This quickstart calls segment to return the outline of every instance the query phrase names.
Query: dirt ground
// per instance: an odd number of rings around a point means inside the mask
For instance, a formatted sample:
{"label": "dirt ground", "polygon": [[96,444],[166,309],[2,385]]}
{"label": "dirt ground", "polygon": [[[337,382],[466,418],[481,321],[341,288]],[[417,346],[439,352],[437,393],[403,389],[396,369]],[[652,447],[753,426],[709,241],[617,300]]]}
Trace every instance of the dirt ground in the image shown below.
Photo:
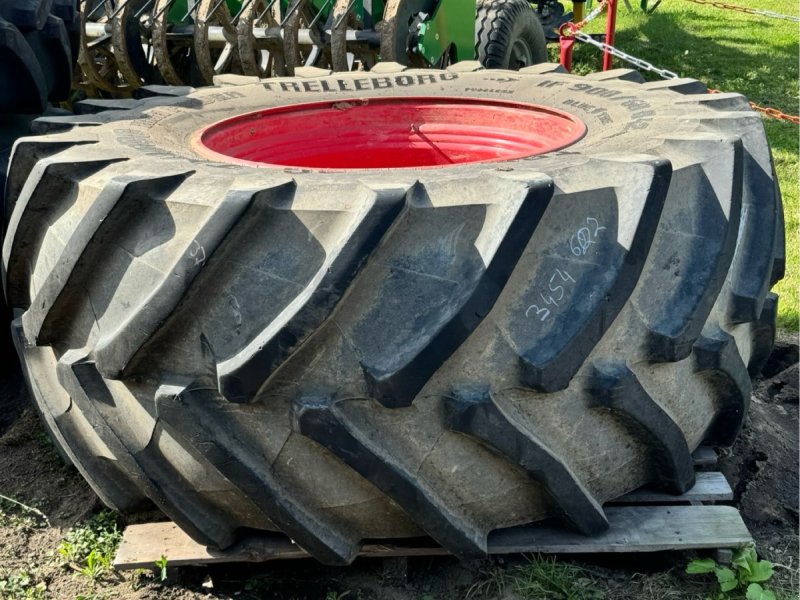
{"label": "dirt ground", "polygon": [[[27,572],[32,582],[41,582],[36,597],[61,599],[84,598],[154,599],[247,598],[438,600],[465,598],[520,598],[514,590],[497,591],[497,573],[512,573],[526,558],[513,556],[464,564],[450,558],[411,558],[405,571],[394,570],[397,564],[378,560],[359,559],[350,568],[326,568],[310,560],[203,568],[171,568],[163,584],[147,571],[107,576],[94,584],[65,565],[55,550],[68,529],[103,508],[95,496],[73,468],[65,466],[44,432],[29,400],[15,362],[11,356],[0,356],[0,495],[39,509],[47,519],[0,498],[0,581],[10,573]],[[798,597],[798,340],[784,337],[777,345],[761,377],[755,382],[750,413],[740,437],[731,449],[720,449],[720,467],[735,489],[735,500],[754,538],[760,555],[779,565],[771,585],[785,598]],[[702,598],[710,596],[713,588],[682,573],[690,553],[659,553],[649,555],[586,556],[564,560],[581,567],[583,598],[630,599]],[[0,586],[0,599],[15,597]]]}

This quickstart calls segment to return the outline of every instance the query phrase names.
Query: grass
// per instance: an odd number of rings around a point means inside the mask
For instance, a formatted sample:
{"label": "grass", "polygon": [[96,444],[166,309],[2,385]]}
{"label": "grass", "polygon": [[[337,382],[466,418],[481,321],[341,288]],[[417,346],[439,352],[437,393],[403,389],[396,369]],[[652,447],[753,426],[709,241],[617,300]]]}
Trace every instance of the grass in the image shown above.
{"label": "grass", "polygon": [[[628,53],[683,76],[701,80],[714,89],[741,93],[757,104],[776,108],[787,114],[800,115],[798,68],[798,25],[789,21],[767,18],[690,2],[686,0],[665,0],[652,15],[641,13],[637,1],[631,0],[635,10],[630,14],[620,0],[615,46]],[[788,122],[763,118],[772,149],[784,204],[787,261],[785,278],[773,290],[780,295],[778,324],[781,329],[797,332],[800,313],[800,246],[798,236],[798,126]],[[576,74],[601,70],[601,53],[594,47],[577,45],[573,56]],[[798,16],[798,5],[796,0],[729,0],[733,4]],[[597,33],[604,31],[604,16],[587,26],[586,32]],[[615,58],[615,67],[630,67]],[[551,58],[557,59],[557,48],[551,48]],[[654,74],[645,74],[648,79],[657,79]]]}
{"label": "grass", "polygon": [[774,121],[765,123],[772,149],[783,197],[786,232],[786,245],[787,265],[785,278],[776,285],[774,291],[780,295],[779,306],[778,323],[780,327],[797,332],[800,315],[800,300],[799,295],[800,281],[800,240],[798,236],[800,225],[800,214],[798,198],[798,173],[800,166],[798,159],[798,128],[792,124]]}
{"label": "grass", "polygon": [[41,581],[37,581],[36,577],[26,570],[0,572],[0,599],[5,600],[43,600],[46,596],[46,585]]}
{"label": "grass", "polygon": [[467,594],[467,598],[493,598],[506,597],[510,594],[519,599],[532,600],[602,600],[604,595],[597,587],[594,577],[586,570],[572,563],[558,561],[555,557],[535,555],[528,558],[527,563],[508,569],[494,569],[487,573]]}
{"label": "grass", "polygon": [[112,572],[112,562],[114,554],[121,540],[121,533],[118,527],[118,515],[110,511],[102,511],[84,523],[71,529],[57,548],[58,553],[67,565],[74,569],[77,574],[85,577],[93,583],[100,581]]}

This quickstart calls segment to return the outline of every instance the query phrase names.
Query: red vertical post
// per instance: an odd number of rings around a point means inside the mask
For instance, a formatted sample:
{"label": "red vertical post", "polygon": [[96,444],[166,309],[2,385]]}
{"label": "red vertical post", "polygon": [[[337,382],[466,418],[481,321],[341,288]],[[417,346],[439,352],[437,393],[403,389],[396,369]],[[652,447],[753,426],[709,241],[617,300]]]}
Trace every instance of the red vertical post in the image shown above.
{"label": "red vertical post", "polygon": [[[605,35],[605,42],[609,45],[613,45],[615,32],[616,20],[617,0],[608,0],[607,7],[607,15]],[[605,52],[603,59],[603,71],[606,71],[612,68],[612,56],[609,52]]]}
{"label": "red vertical post", "polygon": [[559,62],[568,72],[572,72],[572,52],[575,38],[571,36],[567,37],[561,33],[559,40],[560,55]]}

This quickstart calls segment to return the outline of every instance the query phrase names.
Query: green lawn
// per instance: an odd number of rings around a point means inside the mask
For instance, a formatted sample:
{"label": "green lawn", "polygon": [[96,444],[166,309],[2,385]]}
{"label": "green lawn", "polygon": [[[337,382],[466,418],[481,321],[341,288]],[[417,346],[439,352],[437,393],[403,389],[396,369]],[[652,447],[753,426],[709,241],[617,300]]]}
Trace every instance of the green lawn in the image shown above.
{"label": "green lawn", "polygon": [[[655,13],[646,16],[638,8],[638,0],[631,0],[635,12],[629,13],[620,0],[615,47],[683,76],[700,79],[716,90],[740,92],[761,106],[770,106],[792,115],[800,114],[798,103],[798,24],[789,21],[767,18],[690,2],[686,0],[664,0]],[[785,279],[774,288],[780,296],[778,324],[784,330],[798,331],[800,271],[800,250],[798,240],[798,126],[788,122],[764,118],[765,124],[773,152],[783,197],[786,226],[787,267]],[[730,0],[730,4],[767,10],[798,16],[797,0]],[[574,55],[575,72],[582,73],[600,69],[601,55],[595,47],[577,46]],[[586,31],[596,33],[604,30],[604,15],[586,27]],[[550,46],[553,58],[557,58],[557,48]],[[615,59],[615,66],[629,66]]]}

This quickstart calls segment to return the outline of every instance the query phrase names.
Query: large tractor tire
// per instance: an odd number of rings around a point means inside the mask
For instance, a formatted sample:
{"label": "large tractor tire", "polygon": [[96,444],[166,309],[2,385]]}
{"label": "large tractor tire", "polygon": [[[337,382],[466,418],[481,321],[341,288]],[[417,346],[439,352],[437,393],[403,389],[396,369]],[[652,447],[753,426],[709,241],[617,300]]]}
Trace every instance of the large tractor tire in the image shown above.
{"label": "large tractor tire", "polygon": [[471,61],[440,72],[379,63],[372,73],[335,74],[303,67],[286,79],[218,78],[219,87],[125,103],[122,110],[39,121],[36,129],[51,134],[19,140],[13,155],[8,197],[13,206],[2,256],[15,337],[31,389],[54,436],[106,504],[123,511],[150,499],[197,541],[223,549],[245,536],[280,530],[323,563],[352,562],[363,540],[428,535],[458,556],[482,555],[491,531],[554,516],[587,535],[608,527],[602,503],[649,483],[678,494],[694,485],[692,451],[702,443],[730,445],[741,425],[751,394],[747,367],[757,368],[771,350],[777,299],[768,289],[783,270],[783,237],[780,202],[762,122],[739,94],[710,94],[694,80],[643,83],[638,73],[622,69],[578,78],[548,63],[513,72],[485,71]]}

